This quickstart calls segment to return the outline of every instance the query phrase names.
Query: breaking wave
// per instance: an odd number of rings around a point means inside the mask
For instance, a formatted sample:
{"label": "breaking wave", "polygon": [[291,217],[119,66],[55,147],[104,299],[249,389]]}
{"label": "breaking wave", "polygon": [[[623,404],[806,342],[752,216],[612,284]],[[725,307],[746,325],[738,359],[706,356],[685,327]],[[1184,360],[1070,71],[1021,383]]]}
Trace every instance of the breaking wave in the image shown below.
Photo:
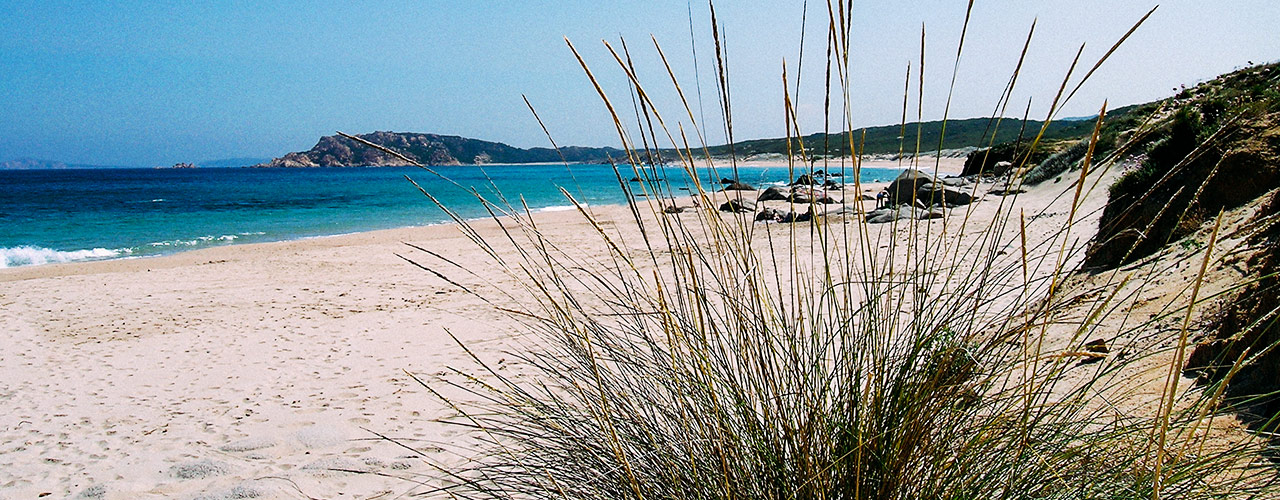
{"label": "breaking wave", "polygon": [[114,249],[98,248],[82,250],[64,251],[32,246],[19,246],[15,247],[0,248],[0,268],[4,268],[92,260],[97,260],[115,258],[132,253],[131,249]]}

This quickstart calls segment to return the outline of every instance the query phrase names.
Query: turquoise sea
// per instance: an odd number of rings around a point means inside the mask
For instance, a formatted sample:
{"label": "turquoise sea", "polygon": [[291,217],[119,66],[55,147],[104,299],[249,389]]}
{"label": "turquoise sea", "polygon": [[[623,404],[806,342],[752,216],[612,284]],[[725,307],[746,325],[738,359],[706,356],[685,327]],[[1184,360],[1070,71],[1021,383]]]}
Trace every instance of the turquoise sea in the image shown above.
{"label": "turquoise sea", "polygon": [[[61,262],[154,256],[219,245],[288,240],[390,228],[444,223],[450,219],[404,177],[410,176],[428,192],[465,218],[487,217],[487,212],[464,187],[474,189],[494,200],[499,192],[514,204],[522,197],[532,210],[544,211],[570,209],[572,204],[558,191],[561,186],[581,201],[592,205],[625,203],[628,197],[612,167],[604,165],[488,165],[440,167],[436,170],[452,183],[421,169],[409,167],[284,169],[223,168],[205,169],[95,169],[23,171],[0,171],[0,268]],[[761,186],[786,183],[793,173],[781,167],[738,167],[741,181]],[[668,168],[655,172],[667,188],[678,194],[692,182],[680,169]],[[698,172],[702,185],[718,188],[720,178],[733,176],[729,168]],[[897,169],[863,169],[863,182],[889,181],[897,175]],[[636,192],[642,191],[629,171],[622,174],[623,183]]]}

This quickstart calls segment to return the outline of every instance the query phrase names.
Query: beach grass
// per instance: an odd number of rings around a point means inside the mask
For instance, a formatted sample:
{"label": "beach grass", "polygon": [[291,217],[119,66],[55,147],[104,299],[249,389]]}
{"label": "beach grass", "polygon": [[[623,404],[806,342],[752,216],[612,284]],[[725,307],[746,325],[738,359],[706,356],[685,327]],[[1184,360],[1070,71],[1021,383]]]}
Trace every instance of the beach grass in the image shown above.
{"label": "beach grass", "polygon": [[[594,230],[573,242],[549,240],[520,200],[476,198],[490,209],[516,254],[501,253],[463,218],[455,218],[462,230],[523,288],[492,299],[538,335],[536,346],[518,352],[525,374],[511,375],[472,357],[488,371],[418,380],[430,391],[447,384],[466,391],[470,398],[444,398],[457,413],[449,422],[466,428],[488,447],[460,469],[441,469],[449,483],[434,491],[456,498],[881,499],[1045,499],[1276,498],[1276,466],[1262,458],[1267,442],[1213,426],[1229,377],[1194,389],[1180,381],[1207,270],[1220,263],[1216,225],[1202,247],[1185,258],[1199,273],[1159,315],[1128,319],[1125,305],[1159,277],[1154,273],[1107,272],[1091,275],[1090,290],[1077,289],[1091,218],[1083,200],[1107,190],[1099,182],[1120,156],[1099,154],[1107,110],[1102,108],[1090,139],[1062,161],[1080,166],[1054,203],[1065,209],[1047,235],[1031,234],[1044,213],[1025,213],[1016,196],[983,202],[999,206],[979,220],[972,206],[952,210],[952,223],[906,220],[875,228],[856,215],[818,216],[806,224],[768,225],[715,210],[733,195],[696,184],[684,213],[667,213],[682,199],[656,179],[664,168],[692,170],[707,160],[704,128],[670,65],[667,75],[683,106],[671,113],[651,102],[625,48],[605,43],[633,93],[635,117],[627,117],[594,76],[594,69],[568,44],[609,111],[628,155],[616,163],[620,188],[648,195],[629,205],[634,232],[619,230],[564,193]],[[851,5],[827,2],[827,94],[841,96],[825,116],[857,148],[851,128]],[[803,144],[786,66],[780,74],[796,176],[818,168],[858,175],[857,159],[808,161],[820,145]],[[714,11],[711,19],[723,127],[733,130],[728,68]],[[1076,78],[1079,55],[1063,80],[1048,119],[1103,62]],[[903,105],[923,101],[923,79],[915,96],[909,71]],[[1019,77],[1015,70],[997,108],[1003,115]],[[412,260],[442,278],[436,255]],[[682,152],[654,166],[659,143]],[[597,246],[601,252],[587,256],[564,248],[569,244]],[[1025,161],[1006,182],[1021,184]],[[903,143],[908,152],[932,145]],[[820,214],[820,206],[791,206]],[[965,45],[957,42],[956,69]]]}

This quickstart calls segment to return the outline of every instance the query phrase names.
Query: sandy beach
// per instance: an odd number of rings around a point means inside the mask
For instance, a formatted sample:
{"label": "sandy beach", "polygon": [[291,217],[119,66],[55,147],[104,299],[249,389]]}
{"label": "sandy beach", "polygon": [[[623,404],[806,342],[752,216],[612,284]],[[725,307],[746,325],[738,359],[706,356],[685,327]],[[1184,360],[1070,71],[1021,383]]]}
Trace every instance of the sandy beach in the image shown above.
{"label": "sandy beach", "polygon": [[[499,370],[513,369],[507,353],[522,346],[518,323],[460,287],[494,298],[518,288],[452,224],[285,242],[221,247],[162,257],[0,269],[0,323],[10,338],[0,346],[0,399],[7,410],[0,432],[0,498],[306,498],[395,498],[446,484],[437,468],[462,464],[471,448],[468,435],[436,420],[450,415],[448,408],[412,379],[409,372],[428,380],[452,368],[475,369],[450,333]],[[1069,183],[1047,184],[1017,198],[1028,214],[1040,214],[1027,229],[1032,244],[1060,231],[1067,217]],[[538,227],[567,253],[589,260],[608,251],[597,239],[580,237],[593,229],[576,211],[537,213]],[[949,234],[948,246],[975,236],[965,227],[984,228],[1007,198],[986,194],[990,185],[978,185],[979,203],[954,209],[946,219],[920,222],[930,235]],[[625,205],[590,208],[606,229],[626,236],[635,232]],[[911,224],[865,226],[875,242],[907,239]],[[759,224],[758,241],[798,234],[789,224]],[[491,220],[475,223],[477,231],[499,242],[498,224]],[[446,272],[452,283],[409,264],[401,255]],[[1095,215],[1105,197],[1088,197],[1080,213]],[[414,452],[378,437],[392,437],[418,450]],[[1087,214],[1078,223],[1083,229],[1095,226]],[[795,252],[810,251],[802,241]],[[435,256],[405,245],[416,244]]]}
{"label": "sandy beach", "polygon": [[[363,476],[336,475],[326,469],[382,470],[421,474],[431,472],[404,460],[407,451],[377,439],[370,431],[430,446],[452,440],[449,431],[431,423],[444,409],[404,372],[430,375],[449,366],[464,366],[465,355],[446,335],[446,328],[470,345],[497,353],[501,348],[488,345],[512,335],[502,315],[456,288],[406,263],[395,254],[413,251],[401,242],[414,242],[482,270],[479,256],[453,225],[444,225],[278,243],[222,247],[165,257],[8,269],[0,276],[0,323],[10,335],[0,354],[0,377],[8,416],[0,436],[0,498],[32,498],[47,492],[62,498],[106,486],[107,498],[182,497],[201,492],[234,498],[233,490],[275,492],[290,499],[296,489],[321,498],[345,492],[364,499],[385,490],[357,483],[384,483],[386,493],[409,491],[413,483]],[[547,228],[579,229],[573,213],[545,214]]]}
{"label": "sandy beach", "polygon": [[1275,2],[1196,3],[849,3],[603,2],[589,9],[567,2],[79,2],[66,9],[37,1],[6,2],[0,17],[0,376],[0,500],[402,500],[978,500],[1280,500],[1280,40]]}

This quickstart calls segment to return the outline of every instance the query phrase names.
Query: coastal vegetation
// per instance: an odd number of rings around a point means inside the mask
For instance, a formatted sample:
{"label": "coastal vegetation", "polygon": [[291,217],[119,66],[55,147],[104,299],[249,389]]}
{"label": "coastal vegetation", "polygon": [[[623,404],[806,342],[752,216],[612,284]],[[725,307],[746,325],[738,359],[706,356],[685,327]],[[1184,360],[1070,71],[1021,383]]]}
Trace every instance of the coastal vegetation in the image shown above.
{"label": "coastal vegetation", "polygon": [[1272,64],[1242,70],[1187,90],[1163,104],[1166,111],[1142,137],[1136,137],[1131,146],[1145,153],[1139,166],[1129,172],[1110,188],[1108,209],[1103,214],[1097,242],[1091,250],[1089,260],[1090,265],[1111,266],[1144,257],[1199,228],[1218,211],[1239,207],[1280,186],[1280,136],[1276,114],[1280,109],[1280,65]]}
{"label": "coastal vegetation", "polygon": [[[734,195],[698,187],[691,211],[665,210],[675,195],[658,183],[635,188],[656,195],[629,204],[638,235],[605,225],[564,192],[596,232],[573,242],[549,240],[519,200],[476,198],[489,208],[520,255],[503,256],[462,217],[454,218],[468,236],[523,288],[503,291],[508,310],[542,341],[517,353],[524,376],[494,367],[419,380],[427,390],[462,389],[470,398],[444,397],[457,413],[449,422],[468,429],[490,447],[466,467],[441,469],[451,480],[437,491],[461,498],[1096,499],[1275,498],[1280,492],[1274,453],[1276,387],[1258,383],[1275,354],[1276,183],[1261,183],[1232,198],[1204,199],[1220,166],[1232,164],[1234,180],[1276,167],[1268,149],[1235,163],[1223,137],[1270,144],[1268,91],[1274,70],[1264,66],[1243,71],[1265,81],[1233,96],[1232,106],[1170,101],[1071,125],[1085,133],[1049,142],[1048,126],[1019,128],[1011,144],[973,153],[979,175],[998,174],[1001,195],[958,209],[943,222],[896,220],[880,231],[855,212],[813,217],[808,224],[773,225],[715,211]],[[616,163],[622,190],[628,177],[642,178],[643,151],[630,137],[681,139],[700,126],[689,111],[687,128],[657,119],[630,132],[599,85],[628,156]],[[836,74],[827,83],[847,99],[850,23],[842,4],[833,7],[827,35]],[[829,164],[809,157],[826,153],[808,137],[788,137],[780,142],[800,173]],[[621,58],[617,60],[639,99],[636,115],[668,118],[643,99],[645,84]],[[421,248],[416,264],[439,277],[462,271]],[[1196,349],[1216,311],[1226,311],[1210,352]],[[674,168],[693,169],[700,157],[682,145],[670,159]],[[1198,385],[1182,382],[1188,358],[1201,359]],[[600,248],[604,255],[583,257],[563,247],[587,244]],[[1242,411],[1251,411],[1252,432],[1233,426]],[[789,131],[796,125],[793,103],[784,89]],[[993,187],[991,179],[969,186],[974,197]],[[998,121],[978,139],[1002,138]],[[832,134],[853,145],[854,129]],[[1062,88],[1085,83],[1068,72]],[[1045,205],[1020,204],[1023,193]],[[1197,244],[1167,245],[1189,235]],[[1244,275],[1231,269],[1247,259]],[[579,56],[593,84],[594,70]]]}
{"label": "coastal vegetation", "polygon": [[1177,241],[1199,246],[1193,236],[1217,214],[1251,204],[1255,207],[1240,225],[1238,236],[1244,240],[1238,255],[1223,264],[1246,266],[1244,287],[1222,303],[1215,315],[1205,319],[1205,341],[1192,352],[1186,368],[1202,383],[1221,382],[1242,418],[1264,432],[1274,432],[1280,419],[1280,337],[1276,316],[1280,308],[1278,236],[1280,212],[1280,63],[1243,69],[1188,89],[1164,103],[1164,114],[1157,114],[1149,132],[1134,140],[1130,149],[1143,153],[1135,166],[1110,187],[1108,203],[1099,223],[1098,233],[1086,257],[1086,264],[1106,269],[1147,258]]}

